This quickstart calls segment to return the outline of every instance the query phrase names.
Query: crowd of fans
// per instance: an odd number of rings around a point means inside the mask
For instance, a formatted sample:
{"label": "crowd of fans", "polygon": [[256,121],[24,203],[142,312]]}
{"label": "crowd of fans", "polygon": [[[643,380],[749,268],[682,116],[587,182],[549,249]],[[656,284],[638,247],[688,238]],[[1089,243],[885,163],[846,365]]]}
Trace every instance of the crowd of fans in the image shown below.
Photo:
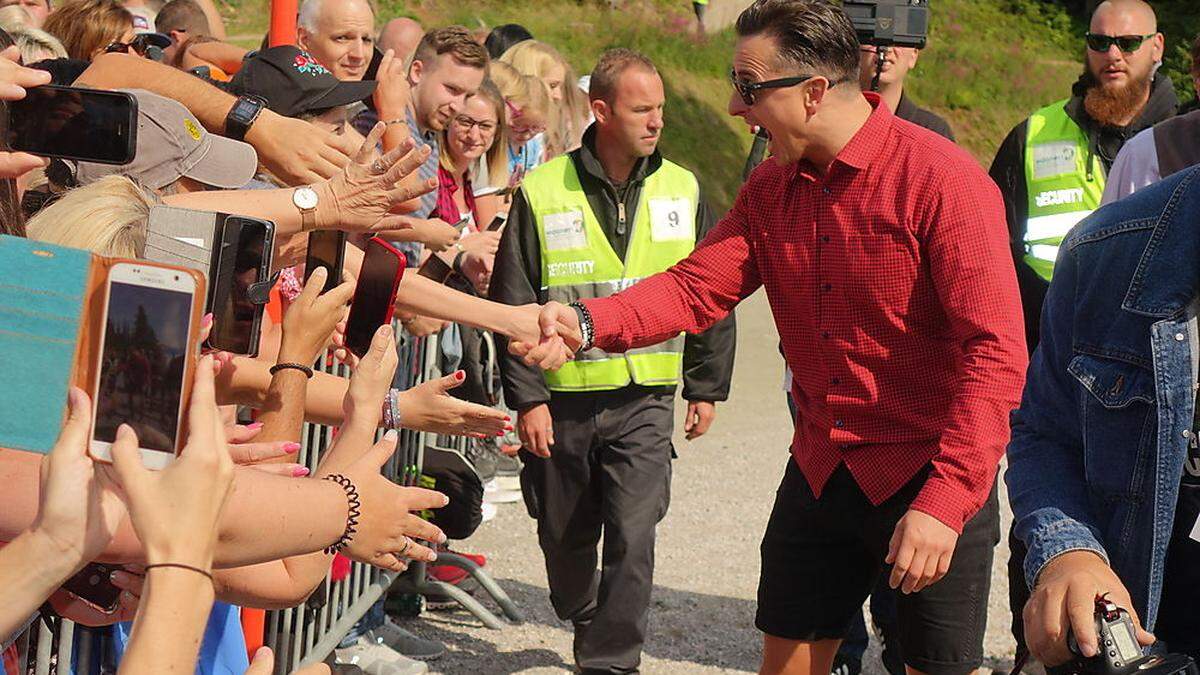
{"label": "crowd of fans", "polygon": [[[58,434],[47,454],[0,449],[0,582],[11,592],[0,617],[0,674],[17,675],[17,649],[40,616],[58,616],[104,631],[106,664],[124,673],[274,673],[270,649],[249,654],[238,608],[279,609],[300,605],[348,560],[457,585],[468,575],[436,560],[451,549],[434,513],[450,504],[446,492],[382,474],[403,429],[469,438],[464,458],[481,478],[459,540],[504,502],[522,499],[537,522],[556,613],[573,624],[575,663],[583,673],[637,673],[651,597],[655,530],[669,503],[674,391],[682,382],[688,440],[704,435],[730,390],[737,302],[766,285],[780,332],[796,439],[763,543],[757,626],[765,633],[763,673],[857,675],[868,638],[861,607],[868,595],[889,672],[968,673],[979,667],[1000,518],[995,476],[1007,445],[1014,516],[1009,588],[1019,653],[1053,665],[1097,652],[1091,601],[1106,594],[1140,618],[1136,638],[1200,658],[1194,609],[1200,601],[1200,475],[1194,224],[1200,112],[1181,114],[1171,81],[1157,71],[1166,41],[1143,0],[1106,0],[1091,15],[1084,72],[1068,98],[1035,112],[1006,137],[987,176],[955,143],[950,126],[904,93],[920,50],[860,43],[844,12],[824,0],[758,0],[738,18],[730,111],[761,131],[773,158],[756,169],[724,219],[708,211],[698,177],[658,153],[666,95],[655,64],[629,49],[608,50],[583,78],[557,50],[515,23],[477,31],[378,17],[368,0],[302,0],[293,43],[247,50],[230,43],[214,0],[0,0],[0,110],[48,84],[127,92],[138,105],[133,160],[118,165],[15,152],[12,130],[0,158],[0,244],[25,239],[127,261],[153,257],[152,215],[162,206],[273,222],[269,297],[251,354],[207,350],[190,366],[182,447],[163,470],[144,467],[134,422],[117,429],[109,462],[93,456],[95,400],[114,393],[70,387],[61,420],[36,420]],[[317,672],[421,673],[446,650],[395,620],[408,594],[396,586],[363,615]],[[346,319],[371,241],[389,241],[409,265],[394,299],[396,324],[383,323],[361,356],[349,348]],[[414,385],[399,356],[434,334],[442,378]],[[312,235],[345,233],[343,270],[305,269]],[[67,588],[97,561],[120,598],[104,609]],[[314,467],[295,462],[305,421],[338,428]],[[34,313],[1,296],[0,322]],[[310,369],[310,364],[345,363],[349,379]],[[200,321],[200,342],[227,316],[207,315]],[[123,376],[129,402],[141,376]],[[1200,86],[1200,38],[1192,49]]]}

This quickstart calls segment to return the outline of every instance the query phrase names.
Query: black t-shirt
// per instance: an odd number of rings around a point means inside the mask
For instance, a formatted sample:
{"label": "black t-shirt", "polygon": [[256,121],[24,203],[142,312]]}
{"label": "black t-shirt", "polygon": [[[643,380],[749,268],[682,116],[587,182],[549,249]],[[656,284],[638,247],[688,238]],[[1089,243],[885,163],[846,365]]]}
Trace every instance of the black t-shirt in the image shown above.
{"label": "black t-shirt", "polygon": [[1200,397],[1198,397],[1192,433],[1182,479],[1165,571],[1163,591],[1155,633],[1172,652],[1184,652],[1195,658],[1200,658],[1200,544],[1190,536],[1200,514],[1200,448],[1197,435],[1200,430]]}

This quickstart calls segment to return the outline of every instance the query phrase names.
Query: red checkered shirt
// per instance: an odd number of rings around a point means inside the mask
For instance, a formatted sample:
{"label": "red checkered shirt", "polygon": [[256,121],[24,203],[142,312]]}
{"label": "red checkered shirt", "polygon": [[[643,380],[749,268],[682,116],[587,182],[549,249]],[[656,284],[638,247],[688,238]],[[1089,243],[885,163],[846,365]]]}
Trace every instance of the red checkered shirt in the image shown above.
{"label": "red checkered shirt", "polygon": [[867,497],[878,506],[931,463],[931,473],[911,506],[959,531],[987,499],[1009,436],[1008,414],[1019,402],[1027,360],[1022,315],[1000,192],[970,155],[936,134],[894,117],[875,95],[867,95],[875,111],[822,176],[808,163],[781,165],[769,160],[758,168],[740,192],[732,209],[687,259],[621,293],[586,303],[594,318],[596,346],[614,352],[654,344],[682,331],[699,332],[729,313],[737,303],[765,285],[788,365],[794,374],[793,395],[798,410],[791,452],[817,497],[839,464],[845,464]]}

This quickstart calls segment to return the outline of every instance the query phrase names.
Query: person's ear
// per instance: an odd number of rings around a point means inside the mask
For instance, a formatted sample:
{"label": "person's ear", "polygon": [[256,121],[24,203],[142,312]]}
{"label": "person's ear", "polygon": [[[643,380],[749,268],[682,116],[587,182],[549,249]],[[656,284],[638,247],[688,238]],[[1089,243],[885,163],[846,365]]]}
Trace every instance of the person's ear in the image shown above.
{"label": "person's ear", "polygon": [[606,102],[602,99],[595,99],[591,101],[591,107],[592,113],[598,123],[602,124],[606,123],[610,116],[611,110]]}
{"label": "person's ear", "polygon": [[804,105],[809,114],[815,113],[816,109],[827,96],[830,86],[829,80],[823,77],[816,77],[802,85],[804,93]]}
{"label": "person's ear", "polygon": [[302,26],[297,28],[297,45],[302,51],[309,52],[310,33]]}
{"label": "person's ear", "polygon": [[410,85],[415,85],[420,82],[424,71],[424,64],[421,60],[414,59],[409,66],[408,79]]}
{"label": "person's ear", "polygon": [[1165,39],[1163,33],[1158,33],[1152,38],[1153,44],[1153,58],[1154,62],[1158,63],[1162,62],[1165,49]]}
{"label": "person's ear", "polygon": [[914,48],[910,50],[908,69],[911,70],[915,68],[919,60],[921,50]]}

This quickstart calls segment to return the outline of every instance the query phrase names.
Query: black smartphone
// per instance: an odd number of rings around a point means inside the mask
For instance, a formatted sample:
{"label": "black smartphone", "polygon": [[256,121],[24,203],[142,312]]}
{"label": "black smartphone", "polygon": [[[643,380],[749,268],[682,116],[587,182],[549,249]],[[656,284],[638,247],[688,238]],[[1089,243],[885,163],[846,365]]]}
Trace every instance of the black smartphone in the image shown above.
{"label": "black smartphone", "polygon": [[505,225],[507,218],[507,213],[497,213],[492,222],[487,226],[487,231],[497,231]]}
{"label": "black smartphone", "polygon": [[206,346],[213,349],[252,356],[258,353],[263,312],[262,298],[256,298],[253,292],[256,286],[269,279],[273,247],[274,224],[269,221],[233,215],[225,216],[218,244],[218,256],[213,267],[215,274],[209,311],[214,314],[214,323]]}
{"label": "black smartphone", "polygon": [[100,611],[111,614],[118,608],[121,590],[114,585],[111,580],[111,573],[122,568],[118,566],[95,563],[86,566],[78,573],[66,581],[61,587]]}
{"label": "black smartphone", "polygon": [[317,230],[309,234],[308,244],[305,265],[305,283],[316,269],[323,267],[327,272],[327,278],[322,293],[328,292],[341,284],[344,263],[346,232],[335,230]]}
{"label": "black smartphone", "polygon": [[135,156],[138,118],[137,100],[130,93],[46,85],[27,89],[25,99],[9,102],[8,144],[12,149],[41,156],[117,165],[130,163]]}
{"label": "black smartphone", "polygon": [[394,309],[396,294],[408,260],[402,253],[379,237],[374,237],[368,242],[351,307],[345,334],[345,346],[355,355],[361,357],[365,355],[378,328],[391,321]]}

